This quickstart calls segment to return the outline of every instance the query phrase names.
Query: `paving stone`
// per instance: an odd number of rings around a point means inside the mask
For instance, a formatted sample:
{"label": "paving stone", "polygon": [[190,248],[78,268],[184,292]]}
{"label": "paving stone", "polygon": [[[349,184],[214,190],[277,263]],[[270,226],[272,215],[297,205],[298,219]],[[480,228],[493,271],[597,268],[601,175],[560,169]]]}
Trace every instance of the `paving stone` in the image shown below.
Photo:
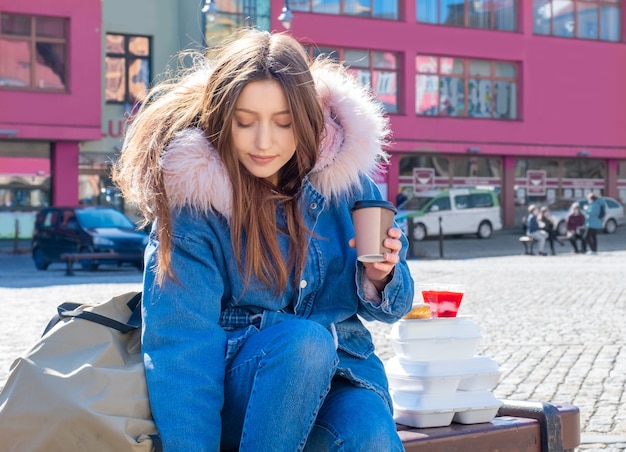
{"label": "paving stone", "polygon": [[[480,328],[482,337],[478,353],[494,358],[502,369],[501,380],[493,392],[500,398],[577,404],[581,412],[581,430],[583,435],[598,435],[599,441],[581,444],[579,450],[626,451],[626,440],[618,442],[607,440],[626,436],[626,336],[624,330],[626,311],[626,249],[625,228],[619,228],[617,234],[600,236],[600,252],[595,256],[562,253],[544,258],[521,255],[516,233],[484,241],[473,239],[454,241],[445,241],[446,258],[440,260],[433,251],[422,253],[429,258],[408,261],[415,284],[433,282],[464,282],[467,288],[459,315],[472,315]],[[133,268],[104,268],[95,272],[77,271],[74,277],[65,276],[63,264],[53,264],[46,272],[36,271],[28,255],[9,255],[0,251],[0,304],[3,314],[0,318],[0,387],[5,383],[12,360],[35,341],[59,304],[64,301],[98,302],[120,293],[141,288],[141,275]],[[377,352],[383,361],[393,356],[393,350],[387,336],[392,326],[368,321],[367,326],[372,333]],[[432,242],[424,242],[424,249],[437,248]],[[490,242],[495,244],[492,254],[488,254]],[[517,245],[507,248],[505,242]]]}

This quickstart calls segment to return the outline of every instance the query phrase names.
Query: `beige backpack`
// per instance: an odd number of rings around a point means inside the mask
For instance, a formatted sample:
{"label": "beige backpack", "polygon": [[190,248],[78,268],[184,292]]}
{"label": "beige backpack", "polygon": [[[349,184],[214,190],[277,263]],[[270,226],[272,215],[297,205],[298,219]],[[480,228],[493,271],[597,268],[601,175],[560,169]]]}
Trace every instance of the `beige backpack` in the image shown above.
{"label": "beige backpack", "polygon": [[141,293],[129,292],[97,305],[62,304],[37,343],[13,362],[6,384],[0,393],[0,447],[3,452],[19,452],[42,451],[48,452],[141,451],[147,452],[162,449],[150,409],[140,344],[141,326]]}

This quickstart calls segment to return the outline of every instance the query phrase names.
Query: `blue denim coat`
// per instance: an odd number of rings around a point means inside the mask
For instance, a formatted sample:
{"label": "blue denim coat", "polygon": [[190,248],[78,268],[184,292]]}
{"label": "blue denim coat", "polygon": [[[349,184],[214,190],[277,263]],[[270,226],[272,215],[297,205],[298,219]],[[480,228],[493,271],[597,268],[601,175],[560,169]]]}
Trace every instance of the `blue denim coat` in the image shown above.
{"label": "blue denim coat", "polygon": [[601,205],[605,205],[606,210],[606,205],[604,200],[598,198],[592,202],[587,205],[585,210],[586,222],[585,226],[588,228],[593,229],[601,230],[603,227],[603,219],[600,218]]}
{"label": "blue denim coat", "polygon": [[[177,282],[168,280],[157,289],[151,269],[155,261],[158,245],[153,234],[147,249],[143,312],[144,319],[143,344],[151,408],[165,446],[180,450],[218,450],[221,430],[220,412],[223,402],[223,386],[225,366],[250,334],[291,316],[315,320],[336,334],[340,361],[337,373],[356,385],[377,391],[391,406],[383,364],[375,354],[371,336],[359,318],[392,323],[410,311],[413,297],[413,281],[406,262],[407,240],[402,236],[401,262],[394,269],[392,278],[382,293],[382,301],[368,301],[364,295],[362,281],[363,265],[356,260],[356,251],[347,244],[354,235],[350,209],[356,200],[382,198],[379,190],[370,178],[362,175],[359,186],[341,199],[327,200],[307,178],[304,183],[301,205],[306,227],[311,231],[305,268],[297,284],[289,284],[285,293],[277,295],[255,280],[245,292],[243,278],[237,268],[226,218],[218,212],[185,207],[176,210],[172,219],[172,266],[176,271]],[[280,244],[286,257],[286,240],[282,236]],[[189,432],[194,432],[202,437],[190,437]],[[277,211],[278,222],[284,217]]]}

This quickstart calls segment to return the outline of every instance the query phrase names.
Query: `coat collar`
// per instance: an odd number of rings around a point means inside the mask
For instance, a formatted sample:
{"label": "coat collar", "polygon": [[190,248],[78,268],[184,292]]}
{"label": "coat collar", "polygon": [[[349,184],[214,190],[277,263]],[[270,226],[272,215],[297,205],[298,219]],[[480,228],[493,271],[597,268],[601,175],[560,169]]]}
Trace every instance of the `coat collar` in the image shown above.
{"label": "coat collar", "polygon": [[[382,170],[382,164],[388,157],[382,149],[388,134],[388,122],[377,102],[373,100],[363,87],[343,74],[327,69],[313,70],[316,89],[325,115],[325,133],[320,148],[317,162],[309,177],[315,188],[323,195],[332,200],[343,196],[358,184],[360,175],[365,174],[371,175]],[[172,208],[180,208],[187,205],[201,211],[216,211],[230,219],[231,214],[231,196],[232,188],[225,168],[217,153],[199,128],[191,128],[179,132],[165,150],[161,162],[168,199]]]}

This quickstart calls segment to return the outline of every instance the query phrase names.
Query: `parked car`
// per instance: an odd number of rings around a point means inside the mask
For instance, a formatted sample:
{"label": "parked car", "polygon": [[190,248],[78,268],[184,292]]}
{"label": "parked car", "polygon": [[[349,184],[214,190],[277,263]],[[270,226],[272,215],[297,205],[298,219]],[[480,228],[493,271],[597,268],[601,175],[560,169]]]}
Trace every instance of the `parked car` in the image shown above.
{"label": "parked car", "polygon": [[[560,199],[548,205],[551,214],[554,218],[558,235],[566,235],[567,230],[565,221],[573,202],[579,203],[583,212],[588,203],[586,198],[578,199]],[[607,207],[605,216],[603,220],[603,229],[605,233],[614,233],[619,225],[626,224],[624,206],[618,201],[610,197],[602,197]]]}
{"label": "parked car", "polygon": [[36,217],[32,240],[32,255],[36,269],[44,270],[53,262],[61,262],[61,255],[67,253],[108,252],[132,256],[128,259],[115,259],[97,260],[85,259],[81,261],[81,266],[86,270],[96,270],[101,263],[113,263],[119,265],[129,263],[139,268],[143,268],[143,252],[148,241],[148,235],[143,230],[137,230],[136,225],[126,216],[122,212],[110,207],[47,207],[38,212]]}
{"label": "parked car", "polygon": [[405,201],[398,208],[396,219],[400,227],[407,236],[410,242],[423,240],[429,236],[437,236],[439,232],[439,218],[441,218],[441,227],[443,235],[477,234],[479,238],[485,239],[491,237],[493,232],[502,229],[501,212],[497,193],[489,189],[456,188],[442,191],[419,192],[416,196]]}

